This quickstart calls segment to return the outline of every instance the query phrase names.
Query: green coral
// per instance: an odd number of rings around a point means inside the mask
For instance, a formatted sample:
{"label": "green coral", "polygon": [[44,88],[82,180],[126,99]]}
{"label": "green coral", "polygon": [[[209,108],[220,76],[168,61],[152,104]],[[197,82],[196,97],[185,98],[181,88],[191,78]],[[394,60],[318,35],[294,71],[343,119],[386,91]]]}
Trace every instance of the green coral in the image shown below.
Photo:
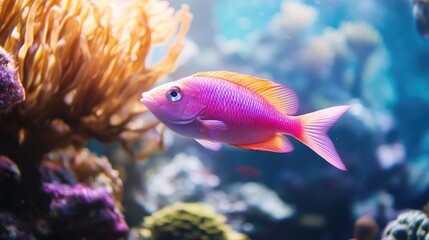
{"label": "green coral", "polygon": [[417,210],[410,210],[399,215],[396,220],[389,223],[385,229],[382,240],[429,240],[429,220],[428,215],[421,211]]}
{"label": "green coral", "polygon": [[197,203],[177,203],[173,205],[165,207],[152,215],[144,219],[144,228],[139,231],[140,239],[155,240],[210,240],[243,240],[247,239],[244,235],[234,232],[229,226],[225,224],[226,218],[222,215],[217,214],[211,207],[205,204]]}

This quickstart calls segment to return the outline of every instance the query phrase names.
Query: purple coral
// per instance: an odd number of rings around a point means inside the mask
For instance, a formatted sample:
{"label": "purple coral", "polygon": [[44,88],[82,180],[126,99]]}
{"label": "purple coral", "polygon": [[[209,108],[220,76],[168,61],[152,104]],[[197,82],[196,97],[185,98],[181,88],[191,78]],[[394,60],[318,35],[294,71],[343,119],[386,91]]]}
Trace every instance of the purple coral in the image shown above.
{"label": "purple coral", "polygon": [[0,212],[0,239],[9,240],[36,240],[35,236],[29,231],[29,227],[23,222],[16,218],[14,214],[7,212]]}
{"label": "purple coral", "polygon": [[0,155],[0,187],[4,184],[8,183],[8,182],[12,181],[16,182],[20,180],[20,171],[16,164],[10,159],[6,156]]}
{"label": "purple coral", "polygon": [[21,84],[17,73],[17,69],[13,57],[9,54],[2,48],[0,46],[0,113],[4,112],[8,112],[17,104],[21,102],[25,99],[25,95],[24,90]]}
{"label": "purple coral", "polygon": [[21,176],[20,171],[16,164],[10,159],[6,156],[0,155],[0,206],[4,206],[6,201],[11,198],[11,194],[9,193],[13,193],[19,183],[21,179]]}
{"label": "purple coral", "polygon": [[52,197],[49,207],[52,226],[56,231],[58,239],[66,237],[68,238],[73,237],[79,238],[84,237],[91,239],[116,239],[124,237],[128,231],[128,227],[124,219],[122,214],[116,206],[112,197],[104,188],[93,188],[78,184],[73,186],[56,183],[44,183],[44,191]]}

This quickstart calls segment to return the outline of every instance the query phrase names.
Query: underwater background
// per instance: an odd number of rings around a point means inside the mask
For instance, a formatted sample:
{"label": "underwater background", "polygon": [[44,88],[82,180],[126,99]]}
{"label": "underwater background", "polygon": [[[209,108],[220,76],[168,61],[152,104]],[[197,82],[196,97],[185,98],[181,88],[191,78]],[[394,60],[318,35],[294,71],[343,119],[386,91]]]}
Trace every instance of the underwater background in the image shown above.
{"label": "underwater background", "polygon": [[[429,2],[424,0],[367,0],[351,1],[329,0],[228,0],[114,1],[37,1],[31,2],[6,0],[0,3],[0,63],[0,239],[147,239],[158,240],[209,239],[300,240],[429,239],[429,177]],[[300,102],[298,115],[333,106],[351,104],[351,108],[328,132],[348,171],[336,169],[304,145],[293,139],[294,151],[286,154],[245,150],[224,145],[221,151],[207,150],[191,139],[182,137],[163,127],[139,101],[140,94],[160,84],[182,78],[198,71],[229,70],[269,79],[295,90]]]}

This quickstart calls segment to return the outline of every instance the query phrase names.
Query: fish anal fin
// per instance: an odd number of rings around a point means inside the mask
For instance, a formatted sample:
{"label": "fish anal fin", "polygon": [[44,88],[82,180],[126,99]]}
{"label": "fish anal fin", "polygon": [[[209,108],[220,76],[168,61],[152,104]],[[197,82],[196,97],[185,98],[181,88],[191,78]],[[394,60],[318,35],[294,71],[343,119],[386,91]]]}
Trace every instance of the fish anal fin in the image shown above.
{"label": "fish anal fin", "polygon": [[221,143],[203,139],[195,139],[196,141],[204,147],[211,150],[215,151],[219,151],[221,148]]}
{"label": "fish anal fin", "polygon": [[231,144],[231,145],[242,148],[254,150],[268,151],[273,152],[283,153],[290,152],[293,150],[293,146],[291,143],[284,135],[280,134],[277,134],[272,137],[262,142],[250,144]]}
{"label": "fish anal fin", "polygon": [[193,77],[200,77],[215,78],[224,80],[241,86],[248,89],[253,92],[259,95],[281,112],[288,115],[292,115],[297,113],[299,105],[298,99],[294,91],[282,85],[266,79],[259,78],[252,76],[244,74],[225,71],[215,71],[211,72],[203,72],[194,74]]}

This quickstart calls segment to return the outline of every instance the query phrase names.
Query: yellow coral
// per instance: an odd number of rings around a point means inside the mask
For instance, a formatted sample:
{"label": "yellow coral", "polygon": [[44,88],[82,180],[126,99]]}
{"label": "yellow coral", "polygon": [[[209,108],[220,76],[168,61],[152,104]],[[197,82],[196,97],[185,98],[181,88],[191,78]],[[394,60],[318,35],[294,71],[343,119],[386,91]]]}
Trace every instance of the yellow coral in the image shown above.
{"label": "yellow coral", "polygon": [[144,222],[144,228],[140,229],[137,239],[142,239],[159,240],[166,239],[173,240],[177,239],[184,240],[190,239],[213,240],[248,240],[247,236],[234,231],[230,226],[226,224],[226,217],[215,212],[213,208],[206,204],[200,203],[175,203],[174,205],[168,206],[156,212],[151,216],[145,217]]}
{"label": "yellow coral", "polygon": [[[18,126],[29,134],[36,128],[38,132],[55,131],[50,136],[53,148],[70,143],[77,136],[83,140],[93,136],[102,141],[129,141],[127,132],[144,132],[154,126],[155,122],[146,122],[130,127],[131,123],[146,110],[138,101],[140,93],[152,87],[157,80],[172,71],[176,60],[184,45],[183,41],[190,24],[191,16],[186,5],[176,12],[165,1],[147,0],[0,0],[0,45],[16,56],[21,79],[26,92],[26,101],[20,105],[13,117],[13,122],[22,124]],[[150,67],[145,62],[149,52],[154,46],[171,42],[171,46],[165,58]]]}

